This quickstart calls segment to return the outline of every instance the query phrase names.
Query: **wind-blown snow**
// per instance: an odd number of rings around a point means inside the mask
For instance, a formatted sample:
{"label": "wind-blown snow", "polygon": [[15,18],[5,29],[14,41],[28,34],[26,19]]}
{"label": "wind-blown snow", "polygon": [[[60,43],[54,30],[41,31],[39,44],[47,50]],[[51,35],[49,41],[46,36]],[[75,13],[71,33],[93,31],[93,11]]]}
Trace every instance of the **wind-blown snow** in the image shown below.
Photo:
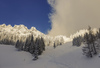
{"label": "wind-blown snow", "polygon": [[69,42],[63,45],[64,46],[59,46],[55,49],[51,46],[46,46],[46,51],[44,51],[44,53],[40,56],[38,57],[40,58],[36,61],[31,60],[33,59],[33,57],[30,53],[22,51],[16,51],[16,48],[14,46],[0,45],[0,68],[100,68],[100,58],[97,56],[92,57],[94,58],[87,58],[86,56],[82,55],[82,51],[81,48],[83,47],[75,47],[70,45],[72,45],[71,42]]}

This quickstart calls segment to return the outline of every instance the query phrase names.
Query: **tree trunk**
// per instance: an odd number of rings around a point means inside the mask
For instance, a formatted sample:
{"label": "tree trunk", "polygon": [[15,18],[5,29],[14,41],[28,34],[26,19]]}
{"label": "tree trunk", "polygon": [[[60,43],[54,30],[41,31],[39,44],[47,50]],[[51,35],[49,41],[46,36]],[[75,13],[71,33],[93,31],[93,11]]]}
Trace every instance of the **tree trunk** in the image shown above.
{"label": "tree trunk", "polygon": [[89,53],[90,57],[92,57],[91,50],[89,49],[91,49],[89,44],[88,43]]}
{"label": "tree trunk", "polygon": [[96,47],[95,49],[94,43],[93,41],[93,46],[94,54],[97,54]]}

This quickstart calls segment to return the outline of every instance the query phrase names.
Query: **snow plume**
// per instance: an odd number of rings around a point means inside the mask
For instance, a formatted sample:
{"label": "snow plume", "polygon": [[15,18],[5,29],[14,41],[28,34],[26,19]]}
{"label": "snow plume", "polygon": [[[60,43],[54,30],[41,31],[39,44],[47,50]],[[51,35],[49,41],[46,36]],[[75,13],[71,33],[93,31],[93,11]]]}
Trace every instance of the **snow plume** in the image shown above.
{"label": "snow plume", "polygon": [[89,26],[93,27],[92,28],[96,27],[96,28],[100,27],[99,24],[100,26],[100,18],[99,20],[100,16],[100,0],[48,0],[48,5],[49,3],[52,8],[52,10],[50,14],[49,13],[50,22],[51,20],[51,25],[52,29],[48,31],[48,34],[53,36],[60,35],[64,35],[69,36],[77,31],[81,29],[85,29]]}

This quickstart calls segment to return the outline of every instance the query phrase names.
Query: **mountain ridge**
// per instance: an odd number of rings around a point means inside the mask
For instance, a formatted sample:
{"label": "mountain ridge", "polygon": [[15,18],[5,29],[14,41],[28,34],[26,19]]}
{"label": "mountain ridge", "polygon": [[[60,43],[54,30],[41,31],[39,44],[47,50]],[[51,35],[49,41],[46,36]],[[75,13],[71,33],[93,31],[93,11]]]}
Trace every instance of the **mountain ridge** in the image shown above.
{"label": "mountain ridge", "polygon": [[[41,37],[45,40],[45,44],[48,45],[54,45],[54,42],[56,42],[56,45],[64,44],[65,43],[71,40],[65,36],[61,35],[53,37],[45,34],[41,32],[34,27],[32,27],[29,29],[25,26],[23,24],[19,25],[14,25],[14,27],[13,27],[10,25],[3,24],[1,25],[0,26],[0,36],[2,34],[6,34],[4,35],[8,34],[11,35],[16,36],[16,35],[20,37],[24,37],[22,36],[27,37],[29,35],[33,34],[33,35],[35,39],[39,37],[40,38]],[[18,40],[17,38],[15,42]],[[22,40],[23,42],[23,39]]]}

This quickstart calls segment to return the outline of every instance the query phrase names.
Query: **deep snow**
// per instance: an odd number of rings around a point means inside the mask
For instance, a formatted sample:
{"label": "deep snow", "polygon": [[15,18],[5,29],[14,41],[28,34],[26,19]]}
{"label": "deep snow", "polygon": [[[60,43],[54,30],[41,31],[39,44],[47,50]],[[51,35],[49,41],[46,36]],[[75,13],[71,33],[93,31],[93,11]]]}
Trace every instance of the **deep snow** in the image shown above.
{"label": "deep snow", "polygon": [[30,53],[22,51],[17,51],[15,47],[11,45],[0,45],[0,68],[100,68],[100,58],[97,56],[99,55],[97,55],[92,58],[88,58],[83,55],[82,56],[82,52],[81,48],[83,47],[78,47],[72,46],[71,42],[69,42],[63,45],[59,46],[58,45],[55,49],[51,46],[46,46],[46,51],[44,51],[42,55],[38,57],[40,58],[36,61],[31,60],[33,59],[33,57]]}

